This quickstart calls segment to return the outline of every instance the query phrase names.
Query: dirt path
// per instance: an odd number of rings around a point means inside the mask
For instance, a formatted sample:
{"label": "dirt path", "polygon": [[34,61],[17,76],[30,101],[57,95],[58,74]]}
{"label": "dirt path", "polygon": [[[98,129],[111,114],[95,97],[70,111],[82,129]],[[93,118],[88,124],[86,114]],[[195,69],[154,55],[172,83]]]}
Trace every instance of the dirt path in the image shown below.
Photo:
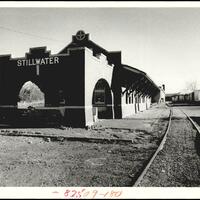
{"label": "dirt path", "polygon": [[139,186],[146,186],[150,187],[154,186],[159,187],[172,187],[181,186],[185,187],[189,186],[193,187],[200,186],[200,155],[199,153],[200,137],[197,132],[192,126],[190,122],[182,112],[178,108],[174,108],[173,111],[174,116],[172,120],[170,131],[163,149],[157,156],[144,178],[141,182]]}

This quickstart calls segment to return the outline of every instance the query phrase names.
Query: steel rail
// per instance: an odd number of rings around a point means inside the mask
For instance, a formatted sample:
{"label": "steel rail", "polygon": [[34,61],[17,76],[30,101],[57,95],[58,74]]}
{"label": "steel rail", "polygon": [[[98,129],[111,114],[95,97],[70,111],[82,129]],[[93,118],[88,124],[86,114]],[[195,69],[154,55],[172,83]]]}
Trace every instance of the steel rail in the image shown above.
{"label": "steel rail", "polygon": [[145,167],[144,170],[143,169],[139,176],[134,183],[133,187],[137,187],[145,175],[148,170],[155,159],[157,155],[163,148],[166,141],[167,136],[170,129],[172,116],[173,116],[173,110],[174,109],[170,108],[169,120],[168,123],[167,128],[161,141],[157,149],[154,154],[153,154],[151,158]]}
{"label": "steel rail", "polygon": [[188,116],[190,115],[188,115],[181,109],[180,109],[186,116],[195,128],[200,135],[200,129],[194,121],[194,119],[193,121],[191,117]]}

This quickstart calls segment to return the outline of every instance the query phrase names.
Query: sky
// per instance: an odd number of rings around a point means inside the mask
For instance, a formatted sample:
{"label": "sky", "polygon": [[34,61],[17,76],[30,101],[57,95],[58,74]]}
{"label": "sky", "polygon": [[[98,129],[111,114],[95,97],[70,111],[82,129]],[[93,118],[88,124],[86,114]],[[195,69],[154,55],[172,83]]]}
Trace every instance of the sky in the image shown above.
{"label": "sky", "polygon": [[23,57],[30,47],[34,47],[47,46],[47,50],[51,50],[52,55],[57,53],[71,42],[72,36],[79,30],[83,30],[90,35],[90,39],[96,43],[109,51],[122,51],[122,63],[129,65],[139,69],[147,73],[150,78],[158,85],[165,84],[166,89],[166,93],[185,92],[188,85],[192,82],[197,82],[197,89],[200,89],[200,81],[199,77],[200,73],[200,7],[186,7],[182,8],[172,7],[161,8],[143,7],[122,7],[114,8],[106,7],[102,8],[90,7],[78,7],[74,8],[68,7],[49,7],[25,8],[21,7],[13,8],[8,8],[0,6],[0,54],[11,54],[13,58],[18,57]]}

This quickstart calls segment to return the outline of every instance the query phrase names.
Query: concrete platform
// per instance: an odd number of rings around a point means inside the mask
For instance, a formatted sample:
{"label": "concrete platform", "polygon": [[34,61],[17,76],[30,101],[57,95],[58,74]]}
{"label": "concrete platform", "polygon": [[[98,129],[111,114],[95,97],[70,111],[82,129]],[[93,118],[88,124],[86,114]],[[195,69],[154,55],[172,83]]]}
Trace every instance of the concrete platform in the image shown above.
{"label": "concrete platform", "polygon": [[144,111],[123,119],[101,120],[95,124],[95,126],[91,129],[76,128],[72,128],[62,127],[62,129],[58,128],[0,128],[0,135],[20,136],[39,137],[51,137],[49,138],[61,137],[65,139],[78,140],[85,140],[92,139],[97,140],[118,141],[133,142],[136,137],[141,133],[148,134],[152,132],[152,128],[154,124],[158,123],[158,120],[162,119],[167,121],[169,114],[169,108],[165,104],[153,105],[149,110]]}

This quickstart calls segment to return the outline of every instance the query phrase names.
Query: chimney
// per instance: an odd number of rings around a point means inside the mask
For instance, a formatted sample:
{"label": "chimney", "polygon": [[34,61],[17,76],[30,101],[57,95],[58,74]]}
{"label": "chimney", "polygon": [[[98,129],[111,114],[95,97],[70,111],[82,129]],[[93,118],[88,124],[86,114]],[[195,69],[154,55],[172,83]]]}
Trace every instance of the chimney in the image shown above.
{"label": "chimney", "polygon": [[162,87],[165,92],[165,85],[163,83]]}

